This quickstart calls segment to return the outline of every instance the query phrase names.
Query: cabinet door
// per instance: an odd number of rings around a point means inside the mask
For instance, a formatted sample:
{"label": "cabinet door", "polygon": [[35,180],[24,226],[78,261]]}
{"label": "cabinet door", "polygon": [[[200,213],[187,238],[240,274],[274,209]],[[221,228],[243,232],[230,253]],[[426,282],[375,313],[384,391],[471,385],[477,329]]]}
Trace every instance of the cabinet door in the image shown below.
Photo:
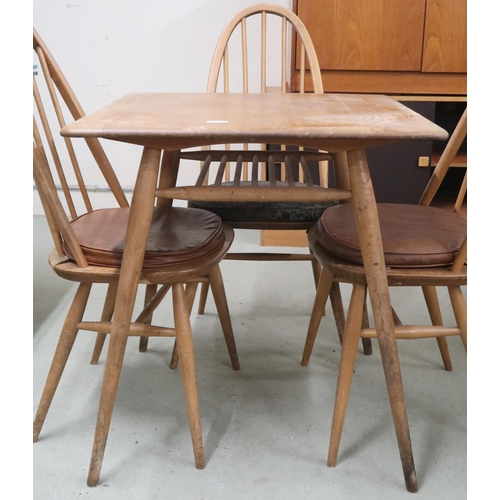
{"label": "cabinet door", "polygon": [[466,73],[467,69],[467,29],[466,0],[427,0],[427,6],[425,26],[422,71],[429,72]]}
{"label": "cabinet door", "polygon": [[318,55],[320,65],[323,70],[368,70],[391,71],[420,71],[423,41],[425,6],[425,0],[298,0],[298,14],[305,24],[310,33]]}

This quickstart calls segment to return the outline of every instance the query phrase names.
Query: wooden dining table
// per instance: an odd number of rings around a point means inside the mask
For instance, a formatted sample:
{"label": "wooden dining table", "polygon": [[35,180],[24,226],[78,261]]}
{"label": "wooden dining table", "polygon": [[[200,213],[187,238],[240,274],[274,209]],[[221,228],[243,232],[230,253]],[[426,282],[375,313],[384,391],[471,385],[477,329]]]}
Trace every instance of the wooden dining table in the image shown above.
{"label": "wooden dining table", "polygon": [[404,396],[376,203],[364,148],[406,140],[445,140],[448,136],[446,131],[388,96],[344,94],[274,94],[160,93],[132,93],[64,127],[60,132],[65,137],[98,138],[144,146],[133,194],[104,377],[88,480],[89,485],[97,485],[118,385],[124,352],[135,301],[154,203],[169,205],[179,168],[179,152],[186,148],[219,144],[268,143],[316,148],[334,154],[334,160],[343,165],[337,180],[338,189],[350,192],[350,201],[354,211],[380,350],[407,489],[416,492],[417,483]]}

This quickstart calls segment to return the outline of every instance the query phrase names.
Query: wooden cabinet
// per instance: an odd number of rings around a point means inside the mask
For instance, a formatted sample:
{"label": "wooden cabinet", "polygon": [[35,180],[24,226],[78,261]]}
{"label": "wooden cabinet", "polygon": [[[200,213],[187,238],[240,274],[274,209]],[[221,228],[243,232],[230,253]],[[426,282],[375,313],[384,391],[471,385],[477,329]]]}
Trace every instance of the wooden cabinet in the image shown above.
{"label": "wooden cabinet", "polygon": [[[450,134],[466,103],[467,87],[466,28],[466,0],[294,0],[293,8],[306,26],[313,40],[320,64],[325,92],[381,93],[393,95],[407,106],[447,129]],[[417,204],[430,176],[432,165],[438,158],[443,145],[425,141],[407,141],[366,150],[376,198],[380,202]],[[304,231],[286,235],[286,240],[278,231],[262,231],[261,243],[265,245],[308,246]],[[291,91],[299,88],[299,77],[292,59]],[[464,145],[455,166],[466,166],[466,145]],[[461,182],[463,169],[455,169],[453,183]],[[421,160],[429,159],[429,169],[419,166]],[[306,74],[306,91],[312,91],[311,83]],[[446,109],[447,101],[454,101],[451,107],[456,109]]]}
{"label": "wooden cabinet", "polygon": [[[466,0],[294,0],[294,9],[306,26],[313,40],[318,56],[326,92],[370,92],[396,94],[409,94],[466,95]],[[298,75],[294,74],[292,78],[292,87],[297,85]]]}
{"label": "wooden cabinet", "polygon": [[422,71],[432,73],[467,73],[467,55],[466,32],[467,27],[466,6],[466,0],[427,0],[427,4],[422,57]]}

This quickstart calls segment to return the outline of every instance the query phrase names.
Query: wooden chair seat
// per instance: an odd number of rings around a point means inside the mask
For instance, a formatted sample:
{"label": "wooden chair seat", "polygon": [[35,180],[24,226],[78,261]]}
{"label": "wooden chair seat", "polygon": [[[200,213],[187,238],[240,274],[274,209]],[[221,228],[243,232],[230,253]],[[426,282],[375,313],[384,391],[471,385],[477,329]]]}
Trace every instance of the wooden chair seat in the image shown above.
{"label": "wooden chair seat", "polygon": [[[162,268],[189,262],[208,256],[221,248],[224,242],[224,236],[221,219],[213,213],[202,210],[174,207],[155,207],[148,238],[143,268]],[[122,259],[130,208],[121,208],[97,210],[83,215],[72,221],[71,226],[89,265],[96,266],[120,267]],[[68,246],[64,245],[65,254],[74,260],[71,250]]]}
{"label": "wooden chair seat", "polygon": [[[446,266],[452,264],[466,235],[468,222],[462,217],[455,213],[436,208],[417,205],[391,204],[377,204],[386,266],[409,268]],[[326,210],[319,220],[315,230],[317,241],[337,258],[362,265],[362,257],[352,208],[348,205],[339,205]]]}

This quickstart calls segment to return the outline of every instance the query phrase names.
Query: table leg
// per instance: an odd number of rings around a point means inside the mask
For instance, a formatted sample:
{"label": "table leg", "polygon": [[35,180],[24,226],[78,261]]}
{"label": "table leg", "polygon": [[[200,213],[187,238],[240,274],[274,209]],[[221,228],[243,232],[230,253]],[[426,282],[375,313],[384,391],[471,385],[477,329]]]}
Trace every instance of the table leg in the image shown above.
{"label": "table leg", "polygon": [[407,490],[414,493],[418,489],[407,416],[399,360],[395,337],[393,319],[377,210],[372,184],[364,150],[355,150],[347,153],[351,188],[353,196],[352,202],[358,232],[375,324],[394,422]]}
{"label": "table leg", "polygon": [[153,212],[156,186],[158,175],[161,150],[145,148],[142,157],[132,200],[116,301],[115,312],[110,335],[110,342],[107,357],[95,433],[94,442],[87,482],[88,486],[95,486],[98,482],[108,433],[119,381],[128,334],[146,247],[148,234]]}

